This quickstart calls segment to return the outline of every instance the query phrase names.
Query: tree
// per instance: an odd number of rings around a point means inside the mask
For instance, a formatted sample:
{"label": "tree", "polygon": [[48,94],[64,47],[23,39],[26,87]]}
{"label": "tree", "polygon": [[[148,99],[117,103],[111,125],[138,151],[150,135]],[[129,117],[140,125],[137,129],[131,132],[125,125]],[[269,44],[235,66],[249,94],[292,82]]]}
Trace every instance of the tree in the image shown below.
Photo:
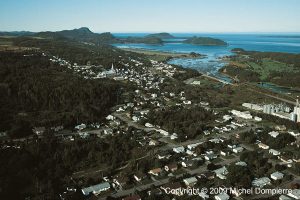
{"label": "tree", "polygon": [[227,183],[233,186],[241,188],[250,188],[253,176],[251,172],[248,167],[232,164],[228,167],[227,182]]}

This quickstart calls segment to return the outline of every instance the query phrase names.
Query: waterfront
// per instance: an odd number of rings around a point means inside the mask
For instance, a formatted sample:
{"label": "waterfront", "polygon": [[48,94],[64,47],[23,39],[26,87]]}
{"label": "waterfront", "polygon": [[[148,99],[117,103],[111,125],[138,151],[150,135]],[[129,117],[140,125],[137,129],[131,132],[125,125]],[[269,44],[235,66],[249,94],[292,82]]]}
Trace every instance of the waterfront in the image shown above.
{"label": "waterfront", "polygon": [[[202,72],[207,73],[230,83],[231,79],[227,76],[225,76],[219,72],[219,69],[223,67],[226,63],[226,61],[222,60],[221,57],[232,55],[231,49],[236,48],[242,48],[246,50],[273,52],[300,53],[300,37],[296,37],[295,34],[290,35],[288,34],[283,35],[277,34],[211,34],[181,33],[171,33],[177,38],[173,39],[167,39],[163,45],[135,44],[115,44],[116,47],[122,48],[143,49],[145,50],[167,52],[188,53],[195,52],[206,56],[197,58],[175,58],[168,61],[169,64],[176,64],[188,68],[192,68]],[[194,36],[206,36],[221,39],[229,44],[226,46],[208,46],[194,45],[182,43],[182,38]],[[285,93],[294,92],[287,88],[282,88],[275,85],[269,88],[268,84],[263,85],[259,84],[259,86],[269,89],[275,92]],[[130,36],[142,37],[148,34],[146,33],[133,33],[129,34],[123,33],[113,34],[117,37],[122,38]]]}

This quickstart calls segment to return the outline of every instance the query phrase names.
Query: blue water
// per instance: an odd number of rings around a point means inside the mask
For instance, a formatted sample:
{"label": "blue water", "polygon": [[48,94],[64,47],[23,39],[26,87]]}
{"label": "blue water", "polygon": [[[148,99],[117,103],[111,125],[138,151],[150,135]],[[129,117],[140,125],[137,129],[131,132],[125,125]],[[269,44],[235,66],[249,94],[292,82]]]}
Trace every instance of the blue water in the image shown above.
{"label": "blue water", "polygon": [[[206,55],[206,57],[201,59],[174,59],[169,61],[170,64],[175,64],[190,68],[194,68],[202,72],[206,72],[221,78],[229,80],[225,77],[218,73],[218,71],[225,63],[220,58],[224,56],[232,54],[231,50],[234,48],[242,48],[246,50],[277,52],[300,53],[300,38],[300,34],[292,34],[292,36],[299,36],[299,37],[281,37],[284,36],[291,36],[290,34],[279,34],[275,35],[269,34],[210,34],[172,33],[175,37],[179,37],[182,39],[171,39],[172,43],[165,43],[162,45],[134,44],[116,44],[114,45],[120,48],[139,48],[157,51],[175,52],[186,53],[194,52]],[[183,37],[190,37],[193,36],[206,36],[216,38],[223,40],[229,44],[228,46],[203,46],[187,44],[182,43]],[[148,34],[146,33],[120,33],[118,34],[113,34],[117,37],[124,38],[130,36],[135,36],[142,37]]]}

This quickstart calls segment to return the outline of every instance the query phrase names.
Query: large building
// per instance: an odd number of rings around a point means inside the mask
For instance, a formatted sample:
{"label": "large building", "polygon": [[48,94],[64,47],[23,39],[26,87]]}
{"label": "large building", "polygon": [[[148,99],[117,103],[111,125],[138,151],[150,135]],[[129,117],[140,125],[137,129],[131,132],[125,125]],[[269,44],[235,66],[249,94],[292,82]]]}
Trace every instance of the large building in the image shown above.
{"label": "large building", "polygon": [[296,105],[294,108],[294,112],[292,113],[296,116],[293,116],[293,120],[294,118],[296,122],[300,122],[300,107],[298,99],[297,98]]}
{"label": "large building", "polygon": [[[300,122],[300,107],[298,99],[297,98],[296,107],[295,105],[293,112],[290,107],[285,105],[286,104],[281,104],[277,105],[273,104],[269,104],[263,105],[263,112],[267,114],[273,115],[281,118],[290,120],[294,122]],[[251,107],[252,109],[254,108],[252,107]]]}

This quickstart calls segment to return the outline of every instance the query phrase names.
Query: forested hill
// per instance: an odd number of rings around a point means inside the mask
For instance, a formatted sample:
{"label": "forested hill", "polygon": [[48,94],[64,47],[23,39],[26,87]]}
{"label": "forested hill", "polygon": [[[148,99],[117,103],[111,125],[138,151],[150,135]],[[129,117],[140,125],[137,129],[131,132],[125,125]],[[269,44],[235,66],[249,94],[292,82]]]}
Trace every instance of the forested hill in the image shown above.
{"label": "forested hill", "polygon": [[149,65],[150,64],[149,60],[143,58],[135,53],[130,52],[121,50],[105,44],[91,45],[85,44],[64,38],[48,39],[38,39],[30,37],[19,37],[13,39],[13,42],[16,46],[31,47],[37,48],[52,55],[58,56],[71,62],[84,65],[88,63],[96,65],[101,65],[105,68],[110,68],[111,64],[114,62],[117,68],[120,65],[117,63],[129,63],[131,62],[130,58],[137,60]]}
{"label": "forested hill", "polygon": [[117,42],[117,40],[112,34],[108,32],[99,34],[98,33],[94,33],[87,28],[85,27],[80,28],[71,30],[66,30],[54,32],[46,31],[48,32],[40,32],[35,34],[34,36],[38,37],[47,38],[59,38],[61,37],[78,41],[91,43],[96,44],[103,43],[107,44]]}
{"label": "forested hill", "polygon": [[[0,102],[0,130],[8,130],[10,135],[19,137],[31,134],[32,126],[48,126],[46,127],[61,125],[73,127],[77,122],[100,122],[108,113],[110,108],[117,103],[117,95],[119,94],[121,87],[117,82],[109,80],[91,80],[85,79],[73,73],[68,68],[62,67],[49,61],[49,58],[38,53],[26,52],[17,53],[11,52],[0,52],[0,91],[1,95]],[[24,57],[24,53],[28,55]]]}
{"label": "forested hill", "polygon": [[183,41],[185,43],[197,45],[201,45],[214,46],[224,46],[228,44],[224,41],[219,39],[208,37],[199,37],[193,36],[195,37],[189,38]]}

